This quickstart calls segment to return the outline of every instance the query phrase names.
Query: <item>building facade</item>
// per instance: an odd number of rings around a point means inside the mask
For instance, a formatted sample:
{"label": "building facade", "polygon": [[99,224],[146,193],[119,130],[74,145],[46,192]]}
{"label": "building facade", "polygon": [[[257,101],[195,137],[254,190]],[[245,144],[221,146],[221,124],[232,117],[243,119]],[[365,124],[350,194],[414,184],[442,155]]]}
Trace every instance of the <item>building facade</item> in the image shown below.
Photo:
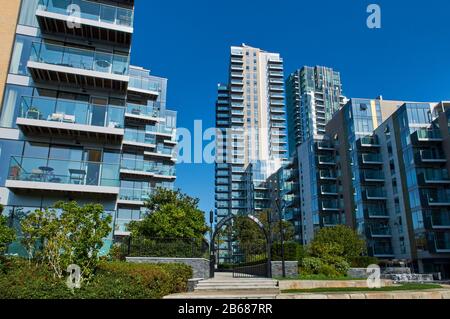
{"label": "building facade", "polygon": [[[242,215],[258,213],[270,207],[269,189],[267,179],[279,169],[287,158],[287,139],[284,85],[283,61],[278,53],[272,53],[245,45],[237,47],[231,47],[229,77],[228,83],[218,85],[218,98],[216,104],[216,125],[218,133],[216,163],[215,171],[216,217],[217,222],[230,215]],[[229,250],[223,254],[228,254],[231,249],[231,243],[224,238],[223,248]]]}
{"label": "building facade", "polygon": [[[1,53],[2,76],[6,72],[0,118],[0,161],[5,168],[0,176],[0,203],[6,207],[4,212],[17,228],[21,217],[32,211],[49,207],[59,200],[76,200],[79,204],[100,203],[113,218],[113,230],[106,242],[128,235],[126,226],[129,221],[140,219],[145,212],[144,202],[156,187],[171,188],[175,179],[176,113],[166,109],[167,79],[152,76],[148,70],[130,65],[131,42],[133,34],[134,4],[133,0],[95,2],[82,0],[77,1],[23,0],[10,7],[16,11],[16,18],[8,19],[13,36],[11,46],[6,45],[2,50],[10,48],[8,63],[3,62],[7,54]],[[10,253],[21,253],[19,245],[12,245]]]}
{"label": "building facade", "polygon": [[322,66],[313,67],[305,66],[289,75],[286,81],[286,86],[287,108],[289,151],[290,156],[294,156],[297,149],[301,144],[311,138],[314,138],[325,134],[325,127],[328,122],[339,109],[345,104],[346,100],[342,92],[342,87],[340,73],[330,68]]}

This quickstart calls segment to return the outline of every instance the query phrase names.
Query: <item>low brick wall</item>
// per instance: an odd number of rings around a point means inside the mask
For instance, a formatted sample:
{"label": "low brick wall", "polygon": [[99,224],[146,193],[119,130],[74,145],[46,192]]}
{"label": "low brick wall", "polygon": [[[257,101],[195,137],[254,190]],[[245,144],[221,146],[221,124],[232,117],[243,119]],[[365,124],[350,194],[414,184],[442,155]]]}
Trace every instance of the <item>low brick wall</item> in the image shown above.
{"label": "low brick wall", "polygon": [[185,264],[192,267],[193,271],[193,278],[201,278],[206,279],[210,278],[210,264],[209,260],[201,258],[174,258],[142,257],[127,257],[125,261],[132,263],[146,263],[151,264],[166,263],[164,264],[170,263]]}
{"label": "low brick wall", "polygon": [[[289,278],[297,278],[298,276],[298,261],[285,261],[285,268],[286,276]],[[271,263],[271,267],[272,277],[274,278],[278,277],[282,277],[283,274],[282,269],[282,262],[280,261],[272,261]]]}
{"label": "low brick wall", "polygon": [[[305,280],[280,280],[279,283],[280,290],[303,289],[331,288],[367,288],[367,280]],[[389,280],[381,280],[382,287],[391,286],[395,283]]]}

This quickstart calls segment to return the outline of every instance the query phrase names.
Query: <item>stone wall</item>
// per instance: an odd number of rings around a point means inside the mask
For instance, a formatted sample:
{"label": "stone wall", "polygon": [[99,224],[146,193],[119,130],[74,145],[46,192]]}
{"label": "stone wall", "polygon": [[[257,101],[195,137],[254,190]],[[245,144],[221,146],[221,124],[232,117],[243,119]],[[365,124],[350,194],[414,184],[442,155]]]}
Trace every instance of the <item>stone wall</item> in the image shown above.
{"label": "stone wall", "polygon": [[[298,261],[285,261],[285,264],[286,276],[290,278],[294,278],[298,277]],[[274,278],[278,277],[282,277],[283,274],[282,269],[282,262],[280,261],[272,261],[271,264],[272,277]]]}
{"label": "stone wall", "polygon": [[210,278],[210,264],[209,260],[201,258],[169,258],[147,257],[127,257],[125,261],[132,263],[149,263],[147,264],[170,263],[185,264],[191,266],[193,270],[193,278],[201,278],[206,279]]}

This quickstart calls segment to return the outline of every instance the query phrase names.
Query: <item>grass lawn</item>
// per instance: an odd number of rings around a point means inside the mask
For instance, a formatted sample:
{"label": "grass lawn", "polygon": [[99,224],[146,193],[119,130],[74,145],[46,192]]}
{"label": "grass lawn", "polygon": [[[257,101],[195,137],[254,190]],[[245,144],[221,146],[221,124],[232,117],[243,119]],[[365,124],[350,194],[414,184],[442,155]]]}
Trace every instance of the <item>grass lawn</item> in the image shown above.
{"label": "grass lawn", "polygon": [[402,284],[404,285],[384,287],[377,289],[372,289],[364,287],[360,288],[354,288],[350,287],[346,288],[323,288],[307,289],[303,289],[283,290],[282,293],[325,293],[344,292],[342,293],[349,292],[388,292],[392,291],[423,290],[438,289],[443,287],[437,284]]}
{"label": "grass lawn", "polygon": [[329,277],[324,275],[300,275],[297,277],[286,278],[278,277],[274,279],[281,280],[308,280],[327,281],[331,281],[356,280],[368,280],[366,279],[350,278],[346,276],[333,277]]}

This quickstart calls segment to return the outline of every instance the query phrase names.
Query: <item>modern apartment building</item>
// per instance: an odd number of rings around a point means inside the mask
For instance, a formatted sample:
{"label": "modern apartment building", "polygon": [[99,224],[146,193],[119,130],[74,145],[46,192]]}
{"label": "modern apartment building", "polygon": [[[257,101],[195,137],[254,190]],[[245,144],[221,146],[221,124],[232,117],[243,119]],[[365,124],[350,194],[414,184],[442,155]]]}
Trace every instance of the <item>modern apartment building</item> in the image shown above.
{"label": "modern apartment building", "polygon": [[321,66],[311,67],[305,66],[289,75],[286,81],[286,87],[287,111],[288,125],[289,155],[294,156],[298,146],[309,139],[317,137],[325,134],[325,127],[328,122],[339,109],[345,104],[346,100],[342,93],[342,86],[339,72],[327,67]]}
{"label": "modern apartment building", "polygon": [[[16,228],[22,215],[34,210],[49,207],[59,200],[75,200],[81,204],[94,202],[102,204],[107,212],[114,217],[113,231],[107,241],[128,235],[126,226],[129,221],[140,219],[145,210],[143,206],[145,200],[157,186],[171,188],[175,179],[176,113],[166,109],[167,79],[152,76],[148,70],[130,65],[131,40],[133,35],[134,1],[40,0],[14,0],[7,3],[7,20],[2,19],[1,31],[10,30],[12,35],[4,38],[0,56],[1,75],[0,80],[0,91],[3,95],[0,122],[0,162],[4,168],[0,174],[0,203],[6,206],[5,213]],[[21,253],[19,245],[12,245],[10,253]]]}
{"label": "modern apartment building", "polygon": [[278,53],[272,53],[245,45],[237,47],[231,47],[229,77],[228,83],[218,85],[218,97],[216,105],[216,124],[218,131],[216,165],[216,217],[218,221],[231,214],[237,215],[248,214],[262,211],[270,206],[270,199],[268,193],[267,179],[280,168],[287,158],[287,139],[283,69],[283,61]]}
{"label": "modern apartment building", "polygon": [[298,147],[302,236],[304,245],[310,242],[319,228],[345,224],[357,230],[366,239],[369,255],[385,260],[400,259],[412,262],[419,272],[441,272],[447,279],[450,275],[450,218],[447,188],[450,184],[448,148],[450,142],[448,117],[450,113],[448,103],[419,103],[399,101],[389,101],[378,99],[351,99],[333,118],[326,126],[326,134],[320,138],[312,138]]}

